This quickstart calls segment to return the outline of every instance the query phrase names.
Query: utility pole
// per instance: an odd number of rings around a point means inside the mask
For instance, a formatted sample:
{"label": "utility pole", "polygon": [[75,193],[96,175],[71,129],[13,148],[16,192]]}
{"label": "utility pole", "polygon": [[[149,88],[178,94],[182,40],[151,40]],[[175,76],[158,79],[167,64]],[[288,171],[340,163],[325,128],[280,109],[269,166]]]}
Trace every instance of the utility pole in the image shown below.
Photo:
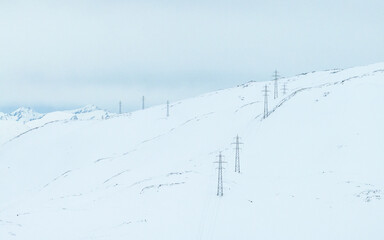
{"label": "utility pole", "polygon": [[169,117],[169,101],[167,99],[167,115],[165,116]]}
{"label": "utility pole", "polygon": [[279,76],[277,70],[275,70],[274,75],[274,99],[277,99],[278,97],[278,80]]}
{"label": "utility pole", "polygon": [[146,108],[145,107],[145,98],[146,97],[142,96],[142,109]]}
{"label": "utility pole", "polygon": [[122,114],[122,103],[123,102],[119,101],[119,114]]}
{"label": "utility pole", "polygon": [[283,89],[283,94],[285,95],[287,90],[286,86],[286,82],[284,82]]}
{"label": "utility pole", "polygon": [[235,144],[235,172],[240,173],[240,153],[239,155],[240,149],[240,144],[244,144],[240,142],[240,139],[238,135],[235,138],[235,142],[231,144]]}
{"label": "utility pole", "polygon": [[268,91],[269,93],[268,88],[266,84],[265,87],[263,91],[264,93],[264,115],[263,117],[264,119],[268,117]]}
{"label": "utility pole", "polygon": [[217,196],[223,196],[223,174],[222,172],[223,168],[222,164],[226,162],[223,162],[223,156],[221,152],[220,152],[218,156],[219,159],[218,162],[214,162],[217,163],[218,163],[218,179],[217,192]]}

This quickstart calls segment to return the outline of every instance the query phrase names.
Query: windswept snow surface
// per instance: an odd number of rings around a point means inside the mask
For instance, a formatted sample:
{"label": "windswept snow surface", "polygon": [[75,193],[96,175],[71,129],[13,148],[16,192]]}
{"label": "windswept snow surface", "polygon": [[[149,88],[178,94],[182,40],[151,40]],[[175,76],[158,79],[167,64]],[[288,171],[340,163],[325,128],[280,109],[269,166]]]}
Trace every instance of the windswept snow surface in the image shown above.
{"label": "windswept snow surface", "polygon": [[73,120],[83,120],[106,119],[117,116],[116,114],[110,113],[104,110],[102,110],[93,105],[87,105],[85,107],[71,111],[61,111],[53,112],[46,114],[42,114],[35,112],[29,108],[20,108],[13,112],[8,114],[0,113],[0,144],[3,144],[28,132],[45,126],[46,125],[61,121],[61,122]]}
{"label": "windswept snow surface", "polygon": [[[43,127],[38,127],[3,143],[0,148],[0,239],[37,240],[61,240],[103,239],[107,240],[146,239],[293,239],[297,240],[318,239],[383,239],[384,205],[383,195],[384,187],[384,126],[384,63],[363,67],[309,73],[279,80],[280,91],[285,81],[289,91],[275,100],[271,91],[269,99],[269,118],[262,119],[264,103],[261,91],[266,83],[273,91],[273,82],[253,82],[174,103],[170,107],[170,116],[166,118],[166,106],[159,106],[111,118],[97,118],[80,121],[70,120],[61,113],[54,113]],[[225,155],[224,184],[224,197],[216,197],[217,171],[215,163],[219,150]],[[241,174],[234,173],[234,160],[233,139],[238,133],[244,143],[241,150]],[[1,124],[0,134],[5,130]]]}

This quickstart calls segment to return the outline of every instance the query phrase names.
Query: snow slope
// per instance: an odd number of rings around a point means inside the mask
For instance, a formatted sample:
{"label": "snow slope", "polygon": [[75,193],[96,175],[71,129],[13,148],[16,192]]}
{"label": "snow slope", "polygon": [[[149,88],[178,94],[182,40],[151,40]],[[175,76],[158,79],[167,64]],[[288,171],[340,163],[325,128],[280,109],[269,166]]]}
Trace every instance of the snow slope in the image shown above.
{"label": "snow slope", "polygon": [[[74,240],[89,239],[282,239],[383,239],[384,205],[382,198],[384,186],[384,137],[384,107],[384,63],[342,70],[314,72],[280,80],[279,84],[287,83],[288,91],[275,100],[269,97],[269,117],[262,120],[263,106],[262,90],[265,83],[272,87],[274,82],[252,82],[233,88],[210,93],[171,104],[169,117],[165,116],[166,106],[159,106],[111,118],[98,118],[81,121],[55,121],[29,131],[0,146],[0,239]],[[215,163],[219,150],[225,155],[224,184],[224,197],[216,197],[217,171]],[[241,152],[241,174],[234,173],[234,152],[232,142],[237,133],[244,143]]]}
{"label": "snow slope", "polygon": [[46,114],[38,113],[29,108],[20,108],[13,112],[8,114],[0,113],[0,144],[4,143],[16,137],[29,131],[34,130],[43,126],[54,123],[59,121],[80,120],[105,119],[116,116],[116,114],[110,113],[104,110],[102,110],[93,105],[89,105],[75,110],[67,111],[61,111],[53,112]]}

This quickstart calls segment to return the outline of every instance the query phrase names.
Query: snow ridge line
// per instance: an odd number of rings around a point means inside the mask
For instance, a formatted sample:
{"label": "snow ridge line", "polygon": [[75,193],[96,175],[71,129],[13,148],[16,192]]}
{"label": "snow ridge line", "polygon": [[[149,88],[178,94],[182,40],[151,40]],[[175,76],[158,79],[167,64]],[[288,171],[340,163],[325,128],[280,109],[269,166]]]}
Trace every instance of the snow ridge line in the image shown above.
{"label": "snow ridge line", "polygon": [[152,141],[162,137],[166,135],[183,126],[184,126],[193,121],[199,120],[204,117],[208,117],[210,115],[214,114],[214,112],[209,112],[192,118],[187,120],[176,127],[172,128],[169,130],[159,134],[153,137],[145,139],[137,144],[136,144],[134,148],[126,152],[120,154],[116,156],[112,156],[100,158],[94,161],[94,163],[96,163],[107,160],[111,160],[125,156],[133,152],[137,151],[137,150],[140,146],[144,144]]}
{"label": "snow ridge line", "polygon": [[[28,130],[16,136],[4,143],[1,145],[3,146],[16,139],[30,132],[44,127],[50,124],[57,123],[57,122],[61,122],[63,120],[57,120],[49,122],[48,122],[44,124],[41,126],[36,127]],[[67,120],[63,121],[64,122]]]}
{"label": "snow ridge line", "polygon": [[156,188],[158,189],[165,186],[173,186],[178,185],[185,184],[185,182],[175,182],[173,183],[166,183],[154,185],[147,186],[143,188],[142,189],[140,193],[141,194],[147,190],[149,189]]}
{"label": "snow ridge line", "polygon": [[70,174],[71,170],[69,170],[65,172],[60,175],[52,180],[52,181],[44,185],[42,188],[43,189],[47,187],[51,184],[56,181],[62,177],[66,177],[69,172]]}
{"label": "snow ridge line", "polygon": [[128,169],[126,170],[125,170],[121,172],[114,175],[103,182],[104,184],[108,182],[114,178],[118,177],[119,176],[122,174],[126,173],[127,172],[131,170]]}
{"label": "snow ridge line", "polygon": [[[316,88],[321,88],[330,86],[334,85],[343,84],[348,81],[359,78],[361,78],[372,75],[373,74],[361,74],[363,75],[351,77],[340,81],[338,81],[331,83],[326,83],[319,85],[311,87],[299,88],[301,89],[296,90],[288,96],[281,100],[268,114],[268,116],[273,113],[280,107],[289,100],[296,95],[301,92],[304,91]],[[380,72],[384,72],[384,70],[382,71],[376,71],[372,73]],[[261,121],[263,120],[262,118]]]}

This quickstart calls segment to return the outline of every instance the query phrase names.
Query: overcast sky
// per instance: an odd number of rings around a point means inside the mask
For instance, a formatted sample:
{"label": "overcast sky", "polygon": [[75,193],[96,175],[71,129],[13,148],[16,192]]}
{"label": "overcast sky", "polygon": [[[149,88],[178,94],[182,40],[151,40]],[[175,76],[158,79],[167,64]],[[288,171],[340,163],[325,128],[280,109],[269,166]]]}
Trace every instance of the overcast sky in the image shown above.
{"label": "overcast sky", "polygon": [[42,112],[80,107],[87,104],[94,104],[111,111],[117,111],[119,99],[123,101],[123,110],[128,111],[140,108],[141,95],[145,95],[149,105],[164,103],[168,99],[172,101],[214,90],[230,87],[252,80],[270,80],[272,73],[276,68],[283,76],[290,76],[309,71],[358,66],[384,61],[384,1],[344,1],[334,0],[312,1],[289,1],[195,0],[191,1],[175,0],[147,0],[143,1],[113,0],[34,1],[0,0],[0,111],[9,112],[20,106],[28,106]]}

